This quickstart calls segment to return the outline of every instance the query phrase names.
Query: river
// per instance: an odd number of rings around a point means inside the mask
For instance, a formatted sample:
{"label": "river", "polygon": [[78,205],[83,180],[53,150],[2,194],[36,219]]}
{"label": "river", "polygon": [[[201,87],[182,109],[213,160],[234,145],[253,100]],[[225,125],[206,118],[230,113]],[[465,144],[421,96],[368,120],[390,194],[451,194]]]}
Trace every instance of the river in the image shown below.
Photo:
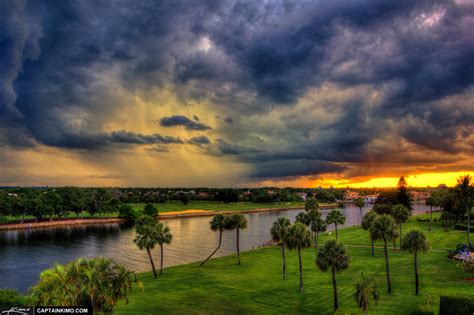
{"label": "river", "polygon": [[[135,234],[134,229],[121,227],[117,224],[106,224],[102,225],[90,225],[31,230],[11,231],[0,232],[0,288],[13,288],[21,292],[26,292],[28,288],[37,282],[41,271],[50,267],[57,263],[66,263],[81,257],[93,258],[99,256],[109,257],[135,271],[146,271],[150,270],[149,262],[145,251],[139,250],[133,242]],[[170,228],[174,238],[170,245],[165,245],[164,254],[164,266],[171,266],[203,260],[208,256],[217,245],[218,233],[210,231],[209,224],[211,217],[193,217],[180,219],[164,220]],[[240,243],[242,252],[259,246],[271,239],[270,230],[272,223],[279,217],[284,216],[294,222],[296,215],[302,210],[286,210],[245,214],[248,221],[248,228],[242,231]],[[215,257],[228,255],[235,252],[235,231],[228,231],[224,233],[221,250],[216,253]],[[360,224],[360,213],[358,208],[353,205],[349,204],[341,210],[346,218],[346,223],[342,226],[351,226]],[[414,214],[426,211],[428,207],[416,204]],[[159,262],[159,249],[154,249],[153,254],[156,262]],[[371,207],[363,207],[363,213],[367,212]],[[332,224],[327,230],[334,229]],[[329,211],[323,210],[323,216]]]}

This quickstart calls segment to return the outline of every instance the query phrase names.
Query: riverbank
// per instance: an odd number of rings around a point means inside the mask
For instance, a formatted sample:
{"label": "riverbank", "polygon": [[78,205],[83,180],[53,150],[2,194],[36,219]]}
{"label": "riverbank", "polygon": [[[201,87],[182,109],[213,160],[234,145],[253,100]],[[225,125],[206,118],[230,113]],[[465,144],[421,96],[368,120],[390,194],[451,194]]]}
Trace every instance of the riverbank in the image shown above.
{"label": "riverbank", "polygon": [[[322,273],[315,265],[316,250],[313,248],[302,250],[304,291],[298,292],[298,260],[296,251],[287,251],[287,263],[288,277],[285,281],[281,279],[281,251],[278,245],[241,253],[242,265],[237,265],[236,256],[232,255],[211,260],[203,267],[199,267],[199,262],[166,268],[163,275],[154,280],[150,272],[139,274],[145,290],[133,289],[127,305],[122,304],[116,309],[116,314],[155,314],[168,313],[179,314],[184,313],[196,314],[212,312],[217,314],[226,313],[232,314],[243,313],[307,313],[332,314],[332,285],[330,272]],[[376,243],[375,257],[371,257],[370,242],[367,232],[358,227],[343,228],[339,232],[340,241],[345,245],[351,260],[350,266],[347,270],[337,273],[337,281],[341,313],[361,314],[354,296],[356,283],[359,283],[361,272],[374,277],[380,293],[378,304],[370,303],[370,314],[410,314],[417,313],[423,308],[437,314],[439,295],[474,294],[474,288],[470,282],[463,280],[466,276],[454,262],[446,257],[447,250],[452,249],[452,244],[465,241],[466,236],[464,232],[452,230],[446,233],[439,222],[434,223],[430,233],[426,222],[416,222],[416,216],[403,226],[404,231],[416,228],[425,232],[434,249],[429,252],[419,255],[420,295],[416,296],[414,292],[413,257],[410,253],[389,248],[389,256],[393,293],[387,295],[383,249],[380,242]],[[327,239],[335,236],[325,233],[323,238]],[[430,305],[426,306],[428,300]]]}
{"label": "riverbank", "polygon": [[[41,229],[79,225],[93,225],[117,223],[122,223],[124,219],[117,217],[103,217],[99,218],[67,218],[51,221],[47,221],[20,223],[4,224],[0,225],[0,231],[31,229]],[[231,210],[227,211],[223,210],[188,212],[182,210],[182,213],[176,212],[166,213],[168,212],[160,212],[160,219],[163,220],[179,219],[184,218],[213,216],[218,213],[227,215],[237,213],[252,213],[276,211],[282,211],[303,209],[301,206],[293,206],[291,207],[285,207],[261,208],[242,210]],[[334,205],[321,205],[320,209],[331,209],[335,207]]]}

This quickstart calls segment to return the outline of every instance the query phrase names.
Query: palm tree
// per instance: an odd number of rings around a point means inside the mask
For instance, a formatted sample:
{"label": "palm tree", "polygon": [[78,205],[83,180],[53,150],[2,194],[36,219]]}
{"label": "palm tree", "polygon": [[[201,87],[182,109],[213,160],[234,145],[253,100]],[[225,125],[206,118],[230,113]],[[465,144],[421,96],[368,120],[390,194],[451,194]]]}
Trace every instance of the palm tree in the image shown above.
{"label": "palm tree", "polygon": [[416,296],[419,292],[419,284],[418,267],[417,256],[418,252],[427,252],[429,249],[429,244],[425,234],[421,231],[417,230],[410,230],[403,238],[401,248],[408,251],[414,255],[415,284],[416,288]]}
{"label": "palm tree", "polygon": [[225,216],[221,214],[216,214],[210,222],[210,227],[212,231],[219,231],[219,240],[217,248],[213,251],[209,257],[200,264],[200,266],[203,266],[219,249],[221,245],[222,241],[222,234],[227,225],[226,218]]}
{"label": "palm tree", "polygon": [[431,195],[426,199],[425,204],[425,205],[430,207],[430,214],[429,229],[427,230],[431,231],[432,219],[432,211],[433,207],[435,204],[434,196],[432,195]]}
{"label": "palm tree", "polygon": [[151,253],[151,251],[155,246],[158,242],[157,228],[155,218],[147,216],[142,216],[139,221],[136,227],[136,236],[133,242],[141,249],[145,249],[146,251],[151,265],[154,278],[157,278],[157,275],[153,259]]}
{"label": "palm tree", "polygon": [[316,217],[311,223],[310,228],[312,232],[316,234],[315,238],[315,245],[316,249],[318,247],[318,243],[319,233],[326,231],[327,227],[327,225],[325,221],[319,216],[320,217]]}
{"label": "palm tree", "polygon": [[334,209],[330,211],[326,218],[326,223],[329,224],[333,224],[335,225],[336,239],[338,239],[338,232],[337,228],[338,224],[344,224],[345,222],[345,218],[341,211],[337,209]]}
{"label": "palm tree", "polygon": [[[374,212],[373,211],[369,211],[364,215],[361,226],[362,226],[363,229],[369,231],[370,233],[370,229],[374,220],[376,219],[378,215]],[[374,255],[374,240],[371,234],[369,233],[370,234],[371,244],[371,251],[373,257]]]}
{"label": "palm tree", "polygon": [[238,262],[239,266],[241,264],[240,259],[240,248],[239,244],[240,236],[240,229],[246,229],[247,227],[247,220],[244,215],[240,214],[233,214],[232,216],[228,217],[228,228],[231,229],[236,229],[236,242],[237,252]]}
{"label": "palm tree", "polygon": [[472,244],[470,238],[470,211],[471,213],[470,204],[471,182],[472,178],[469,174],[468,175],[460,176],[457,180],[458,186],[457,188],[463,204],[464,204],[467,214],[467,230],[468,244],[470,249],[473,249]]}
{"label": "palm tree", "polygon": [[359,197],[355,200],[355,204],[360,210],[360,221],[362,225],[363,216],[362,209],[365,205],[365,203],[364,199]]}
{"label": "palm tree", "polygon": [[399,226],[400,233],[399,231],[400,246],[401,248],[402,238],[402,223],[406,222],[410,216],[410,211],[408,208],[401,204],[394,206],[392,210],[392,215]]}
{"label": "palm tree", "polygon": [[298,253],[299,262],[300,284],[300,291],[303,291],[302,264],[301,249],[306,247],[310,247],[312,243],[311,241],[311,237],[310,233],[305,225],[297,221],[296,223],[289,227],[285,238],[285,242],[289,249],[297,249]]}
{"label": "palm tree", "polygon": [[[306,214],[307,224],[305,224],[309,227],[312,227],[311,226],[316,220],[321,219],[321,214],[319,210],[317,209],[311,209],[313,210],[309,210]],[[312,238],[314,238],[314,233],[312,229],[310,228],[311,234],[312,234]]]}
{"label": "palm tree", "polygon": [[368,314],[370,295],[373,298],[376,304],[379,297],[379,293],[374,279],[373,277],[365,277],[362,271],[361,273],[362,281],[356,285],[356,292],[355,297],[360,307],[361,307],[365,314]]}
{"label": "palm tree", "polygon": [[384,252],[386,267],[387,285],[388,289],[388,293],[391,293],[392,289],[391,288],[391,281],[390,277],[389,264],[387,244],[388,241],[392,240],[395,234],[395,220],[390,216],[385,214],[380,216],[379,216],[374,220],[370,229],[371,237],[375,240],[383,240],[384,244]]}
{"label": "palm tree", "polygon": [[283,268],[283,278],[285,281],[286,277],[286,267],[285,244],[285,240],[288,229],[289,228],[291,224],[288,218],[280,217],[274,222],[272,227],[271,229],[271,233],[273,240],[279,243],[280,243],[282,252]]}
{"label": "palm tree", "polygon": [[313,197],[310,197],[306,200],[305,205],[305,211],[308,212],[312,210],[317,210],[319,207],[317,200]]}
{"label": "palm tree", "polygon": [[310,218],[308,214],[309,213],[301,212],[297,214],[295,220],[297,222],[299,222],[307,226],[309,226],[310,222]]}
{"label": "palm tree", "polygon": [[163,257],[164,259],[163,246],[165,244],[170,244],[172,240],[172,235],[170,232],[170,228],[163,223],[159,222],[157,226],[157,241],[160,246],[160,256],[161,254],[160,261],[160,275],[163,274]]}
{"label": "palm tree", "polygon": [[316,262],[317,266],[324,272],[331,268],[332,276],[333,291],[334,305],[334,312],[338,309],[337,283],[336,280],[336,272],[344,270],[348,268],[350,260],[343,245],[339,243],[335,240],[328,240],[318,252],[317,255]]}

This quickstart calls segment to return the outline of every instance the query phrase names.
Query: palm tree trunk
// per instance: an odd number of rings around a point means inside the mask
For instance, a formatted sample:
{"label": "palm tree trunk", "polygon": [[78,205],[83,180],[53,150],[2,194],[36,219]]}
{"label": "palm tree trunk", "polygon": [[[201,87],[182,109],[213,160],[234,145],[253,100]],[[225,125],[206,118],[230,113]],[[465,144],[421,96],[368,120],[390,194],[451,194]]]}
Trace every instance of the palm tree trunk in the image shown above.
{"label": "palm tree trunk", "polygon": [[283,271],[283,280],[287,279],[286,278],[286,262],[285,247],[283,243],[282,242],[281,248],[282,246],[282,253],[283,267],[282,265]]}
{"label": "palm tree trunk", "polygon": [[163,244],[160,244],[160,275],[164,274],[163,273],[163,263],[164,259],[163,254]]}
{"label": "palm tree trunk", "polygon": [[301,249],[302,248],[298,247],[299,266],[300,279],[300,283],[299,288],[300,286],[300,291],[303,291],[303,283],[302,272],[303,272],[302,268],[302,264]]}
{"label": "palm tree trunk", "polygon": [[372,256],[374,256],[374,240],[371,236],[371,244]]}
{"label": "palm tree trunk", "polygon": [[466,205],[467,213],[467,228],[468,244],[470,249],[474,248],[472,246],[472,244],[470,238],[470,210],[468,205]]}
{"label": "palm tree trunk", "polygon": [[315,243],[315,247],[318,248],[318,242],[319,232],[316,232]]}
{"label": "palm tree trunk", "polygon": [[336,236],[336,240],[338,240],[338,236],[337,223],[335,223],[335,228]]}
{"label": "palm tree trunk", "polygon": [[419,293],[419,279],[418,275],[417,258],[417,254],[415,251],[414,256],[414,262],[415,278],[416,294],[417,296]]}
{"label": "palm tree trunk", "polygon": [[391,282],[389,268],[388,251],[387,246],[387,242],[385,238],[384,241],[384,251],[386,267],[387,285],[388,289],[388,293],[391,293],[392,289],[391,286]]}
{"label": "palm tree trunk", "polygon": [[218,246],[211,254],[207,259],[200,264],[200,266],[202,266],[216,253],[219,249],[221,245],[222,239],[222,231],[219,231],[219,241]]}
{"label": "palm tree trunk", "polygon": [[360,223],[359,223],[361,226],[363,218],[362,211],[362,207],[358,208],[360,209]]}
{"label": "palm tree trunk", "polygon": [[241,264],[240,259],[240,255],[239,238],[239,230],[241,229],[237,228],[236,231],[236,240],[237,252],[238,262],[239,266]]}
{"label": "palm tree trunk", "polygon": [[335,312],[338,308],[338,300],[337,289],[336,276],[336,272],[334,267],[332,267],[332,276],[333,290],[334,306],[334,310]]}
{"label": "palm tree trunk", "polygon": [[400,223],[400,228],[399,226],[400,230],[400,234],[399,243],[399,247],[401,250],[402,238],[402,223]]}
{"label": "palm tree trunk", "polygon": [[152,268],[153,274],[155,279],[157,278],[157,274],[155,268],[154,262],[152,258],[151,252],[149,248],[146,248],[147,252]]}
{"label": "palm tree trunk", "polygon": [[432,207],[430,204],[430,218],[429,227],[429,231],[431,231],[432,219]]}

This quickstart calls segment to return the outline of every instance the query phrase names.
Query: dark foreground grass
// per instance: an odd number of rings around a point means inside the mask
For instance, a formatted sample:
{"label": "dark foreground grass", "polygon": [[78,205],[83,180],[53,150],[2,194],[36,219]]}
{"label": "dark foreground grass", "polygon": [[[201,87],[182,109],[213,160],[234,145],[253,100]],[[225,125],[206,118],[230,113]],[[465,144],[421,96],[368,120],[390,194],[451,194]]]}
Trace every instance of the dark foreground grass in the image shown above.
{"label": "dark foreground grass", "polygon": [[[316,249],[305,249],[303,253],[304,279],[304,292],[298,292],[298,272],[296,252],[289,252],[288,257],[288,279],[284,281],[281,277],[281,252],[279,247],[271,247],[242,253],[242,265],[237,265],[235,255],[211,260],[203,267],[199,267],[199,263],[167,268],[164,274],[155,281],[149,272],[141,275],[144,286],[144,292],[134,288],[128,305],[120,305],[117,309],[117,314],[188,314],[211,313],[217,314],[228,313],[298,313],[331,314],[333,308],[331,276],[329,272],[323,273],[315,267]],[[413,265],[413,255],[389,249],[393,294],[387,294],[383,249],[376,249],[375,257],[370,256],[370,248],[347,246],[351,260],[350,269],[337,274],[340,305],[340,309],[359,311],[354,296],[356,283],[360,280],[360,272],[370,275],[374,275],[381,294],[378,305],[371,305],[370,314],[416,314],[428,299],[434,300],[431,310],[438,309],[439,294],[474,294],[474,283],[463,280],[465,276],[455,263],[447,258],[445,252],[433,251],[419,256],[420,282],[420,296],[415,296]],[[456,231],[444,232],[438,224],[428,237],[439,244],[438,248],[448,247],[451,241],[463,240],[462,235]],[[340,238],[347,243],[368,245],[366,232],[358,228],[350,228],[341,231]],[[410,222],[406,226],[424,228],[426,223]]]}

